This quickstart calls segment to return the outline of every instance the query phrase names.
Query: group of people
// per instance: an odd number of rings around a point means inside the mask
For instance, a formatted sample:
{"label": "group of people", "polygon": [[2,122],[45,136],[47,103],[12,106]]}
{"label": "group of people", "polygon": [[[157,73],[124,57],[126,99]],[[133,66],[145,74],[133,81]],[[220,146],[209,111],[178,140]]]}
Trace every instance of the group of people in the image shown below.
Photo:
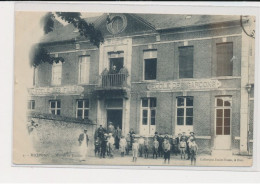
{"label": "group of people", "polygon": [[196,157],[198,149],[198,147],[195,141],[195,133],[191,131],[189,136],[186,136],[185,132],[181,133],[183,134],[178,134],[178,138],[172,138],[167,135],[169,134],[162,135],[157,132],[155,132],[154,137],[153,135],[152,141],[147,137],[140,136],[138,139],[134,139],[133,150],[133,161],[135,162],[137,159],[137,152],[139,152],[139,156],[143,158],[143,153],[145,158],[148,158],[149,152],[152,152],[153,158],[153,159],[157,159],[157,157],[163,157],[164,159],[164,163],[168,162],[169,164],[170,162],[171,152],[175,154],[176,156],[180,153],[181,159],[185,159],[185,158],[187,154],[187,160],[191,160],[191,164],[196,164]]}
{"label": "group of people", "polygon": [[101,158],[105,158],[106,156],[113,157],[114,155],[114,149],[120,149],[122,157],[123,156],[124,156],[128,150],[127,147],[127,142],[125,138],[122,134],[122,131],[118,125],[116,128],[115,128],[111,121],[106,129],[102,127],[104,126],[100,125],[99,127],[95,132],[95,137],[94,135],[95,143],[95,155],[99,155]]}
{"label": "group of people", "polygon": [[[152,138],[148,138],[148,136],[137,136],[132,128],[126,137],[122,135],[122,131],[119,126],[115,128],[111,121],[106,129],[101,125],[96,129],[94,139],[94,147],[95,156],[99,156],[101,158],[110,157],[110,158],[114,157],[114,153],[115,149],[119,151],[122,157],[129,154],[131,150],[134,162],[136,162],[138,157],[148,158],[150,153],[152,153],[152,158],[156,160],[159,156],[164,158],[164,163],[170,163],[171,153],[176,155],[180,154],[181,159],[191,160],[191,164],[196,164],[196,157],[198,149],[194,132],[190,132],[189,136],[186,135],[185,132],[178,134],[178,137],[176,138],[169,137],[168,134],[163,135],[156,132]],[[89,140],[86,129],[83,134],[79,137],[79,142],[85,140],[85,144],[88,145]]]}

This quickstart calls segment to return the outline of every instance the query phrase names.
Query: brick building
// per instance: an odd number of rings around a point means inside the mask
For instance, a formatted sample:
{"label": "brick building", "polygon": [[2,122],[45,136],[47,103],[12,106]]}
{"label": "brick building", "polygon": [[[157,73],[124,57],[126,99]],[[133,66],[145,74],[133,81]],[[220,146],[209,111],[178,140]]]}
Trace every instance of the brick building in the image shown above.
{"label": "brick building", "polygon": [[[140,135],[153,135],[155,131],[165,134],[176,136],[180,133],[194,131],[196,135],[199,146],[207,150],[229,150],[235,153],[248,153],[252,147],[253,122],[252,118],[253,112],[254,56],[254,45],[253,40],[244,34],[240,25],[240,16],[180,15],[129,14],[105,14],[96,18],[88,18],[102,33],[105,39],[104,43],[98,48],[92,45],[88,40],[81,37],[76,29],[70,24],[63,26],[59,26],[52,32],[44,36],[40,43],[54,56],[64,57],[65,62],[40,64],[35,70],[35,87],[29,90],[30,95],[29,108],[35,112],[48,113],[82,119],[88,118],[97,124],[107,125],[109,121],[120,127],[125,135],[132,128]],[[108,15],[111,21],[107,23]]]}

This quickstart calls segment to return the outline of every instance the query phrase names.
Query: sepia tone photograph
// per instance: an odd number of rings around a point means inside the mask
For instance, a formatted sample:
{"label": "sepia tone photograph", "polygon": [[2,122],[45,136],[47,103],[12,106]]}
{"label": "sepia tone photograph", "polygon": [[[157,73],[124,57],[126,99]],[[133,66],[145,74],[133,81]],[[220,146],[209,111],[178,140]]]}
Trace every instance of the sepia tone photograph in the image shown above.
{"label": "sepia tone photograph", "polygon": [[13,137],[13,165],[77,165],[118,166],[182,166],[251,167],[253,163],[254,124],[255,22],[255,16],[243,15],[166,14],[122,13],[55,12],[36,12],[16,11],[15,16],[14,116]]}

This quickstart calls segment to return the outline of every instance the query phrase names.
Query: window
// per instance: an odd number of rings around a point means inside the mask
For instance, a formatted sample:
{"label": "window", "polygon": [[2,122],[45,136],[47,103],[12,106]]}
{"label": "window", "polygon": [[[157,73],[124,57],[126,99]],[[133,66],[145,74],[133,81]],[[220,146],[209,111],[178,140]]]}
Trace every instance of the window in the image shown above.
{"label": "window", "polygon": [[143,128],[143,130],[141,130],[141,134],[145,134],[147,135],[154,134],[155,130],[156,122],[156,98],[143,98],[141,102],[141,111],[142,117],[141,124]]}
{"label": "window", "polygon": [[59,63],[54,62],[52,66],[52,85],[61,85],[62,71],[62,62],[57,62]]}
{"label": "window", "polygon": [[90,56],[80,56],[79,59],[79,83],[82,84],[88,84],[89,82],[89,77],[90,61]]}
{"label": "window", "polygon": [[89,100],[85,99],[86,100],[77,100],[76,115],[77,118],[85,119],[89,117]]}
{"label": "window", "polygon": [[34,68],[34,72],[33,75],[34,73],[33,80],[33,86],[39,85],[38,84],[38,68]]}
{"label": "window", "polygon": [[144,80],[156,80],[157,70],[157,50],[146,50],[148,51],[144,51]]}
{"label": "window", "polygon": [[61,111],[61,104],[60,100],[50,100],[49,103],[49,112],[54,115],[60,115]]}
{"label": "window", "polygon": [[216,107],[216,135],[230,135],[231,114],[231,97],[216,97],[215,105]]}
{"label": "window", "polygon": [[192,126],[193,124],[193,97],[177,97],[177,125],[184,126]]}
{"label": "window", "polygon": [[28,110],[35,110],[35,100],[31,100],[29,101],[28,102]]}
{"label": "window", "polygon": [[193,78],[193,46],[182,46],[184,47],[179,47],[179,78]]}
{"label": "window", "polygon": [[217,47],[217,76],[232,76],[233,74],[233,43],[231,42],[227,43],[220,43],[216,45]]}

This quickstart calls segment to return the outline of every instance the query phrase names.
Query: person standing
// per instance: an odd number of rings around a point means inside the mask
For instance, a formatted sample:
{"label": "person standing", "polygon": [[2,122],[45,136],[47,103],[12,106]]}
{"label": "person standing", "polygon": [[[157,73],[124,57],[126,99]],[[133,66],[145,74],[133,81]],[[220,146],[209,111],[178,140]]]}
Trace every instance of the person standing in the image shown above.
{"label": "person standing", "polygon": [[171,147],[169,141],[165,138],[163,143],[164,157],[164,162],[165,164],[168,159],[168,165],[170,162],[170,153]]}
{"label": "person standing", "polygon": [[189,143],[190,157],[191,161],[191,165],[194,165],[192,164],[196,165],[196,157],[198,149],[198,147],[196,143],[194,138],[191,138]]}
{"label": "person standing", "polygon": [[95,135],[95,141],[97,138],[98,137],[101,142],[104,138],[104,134],[106,133],[106,131],[101,124],[97,130],[96,128]]}
{"label": "person standing", "polygon": [[107,150],[107,134],[104,134],[103,138],[101,140],[100,138],[101,144],[101,151],[100,158],[105,158],[105,157]]}
{"label": "person standing", "polygon": [[107,144],[108,150],[108,154],[111,159],[114,155],[113,153],[114,151],[114,147],[115,141],[113,136],[112,133],[109,133]]}
{"label": "person standing", "polygon": [[132,146],[133,161],[134,162],[138,161],[137,160],[137,158],[139,147],[139,146],[137,142],[137,139],[134,139]]}
{"label": "person standing", "polygon": [[132,150],[132,145],[134,141],[135,133],[133,129],[134,128],[131,128],[129,133],[130,137],[130,149],[128,150]]}
{"label": "person standing", "polygon": [[180,132],[178,135],[178,137],[176,137],[176,143],[177,149],[177,153],[180,153],[180,143],[182,135]]}
{"label": "person standing", "polygon": [[191,141],[191,139],[194,139],[195,141],[195,135],[194,137],[195,133],[194,132],[190,132],[190,136],[188,137],[187,138],[187,153],[188,157],[187,160],[191,159],[190,158],[190,148],[189,150],[190,146],[189,145]]}
{"label": "person standing", "polygon": [[143,136],[140,136],[139,141],[138,139],[139,151],[139,156],[142,157],[143,157],[144,144],[144,140]]}
{"label": "person standing", "polygon": [[119,143],[122,135],[122,131],[119,127],[119,124],[116,129],[114,134],[115,142],[115,148],[118,149],[119,149]]}
{"label": "person standing", "polygon": [[181,137],[180,145],[180,149],[181,159],[184,157],[185,160],[185,157],[187,146],[184,136],[182,139]]}
{"label": "person standing", "polygon": [[145,158],[148,158],[149,152],[149,141],[148,137],[145,137],[144,144],[144,154]]}
{"label": "person standing", "polygon": [[123,137],[125,136],[121,136],[120,143],[119,143],[121,155],[122,158],[123,156],[124,158],[125,154],[127,147],[127,142],[125,138]]}
{"label": "person standing", "polygon": [[115,128],[112,122],[109,122],[107,129],[108,135],[110,133],[114,134],[115,132]]}
{"label": "person standing", "polygon": [[126,137],[127,146],[126,147],[126,155],[129,155],[130,148],[131,140],[129,132]]}
{"label": "person standing", "polygon": [[78,140],[80,148],[81,155],[82,161],[86,161],[85,160],[87,156],[88,150],[88,146],[89,138],[87,133],[87,129],[84,129],[84,132],[80,134]]}
{"label": "person standing", "polygon": [[154,139],[153,146],[153,160],[155,155],[156,157],[157,160],[158,152],[159,142],[158,141],[155,137]]}
{"label": "person standing", "polygon": [[161,157],[162,157],[164,153],[162,152],[164,152],[163,149],[163,142],[164,142],[163,138],[161,134],[159,134],[158,137],[159,146],[158,151],[158,156]]}

